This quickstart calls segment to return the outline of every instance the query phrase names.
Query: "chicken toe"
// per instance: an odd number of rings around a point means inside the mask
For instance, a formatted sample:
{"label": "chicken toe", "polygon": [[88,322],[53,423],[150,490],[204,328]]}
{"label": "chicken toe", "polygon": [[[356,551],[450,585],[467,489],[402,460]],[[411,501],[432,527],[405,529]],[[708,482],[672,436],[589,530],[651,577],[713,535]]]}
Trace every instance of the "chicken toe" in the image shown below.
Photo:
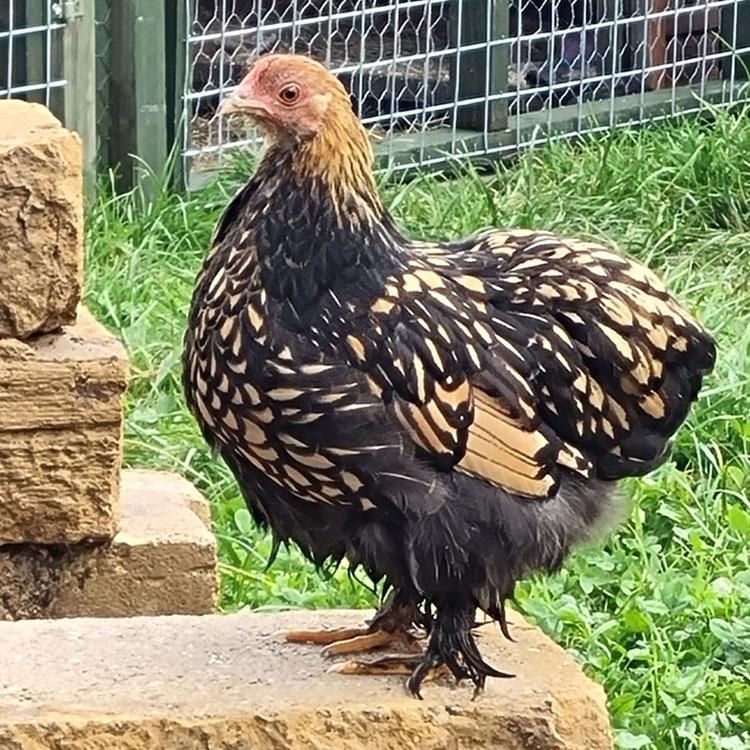
{"label": "chicken toe", "polygon": [[371,651],[379,648],[394,647],[412,653],[421,653],[422,648],[417,637],[406,631],[390,631],[378,629],[344,640],[340,640],[327,646],[323,650],[323,654],[327,656],[334,656]]}
{"label": "chicken toe", "polygon": [[[355,659],[337,663],[331,666],[327,671],[331,673],[360,676],[381,676],[385,675],[404,676],[411,676],[416,668],[423,662],[423,654],[391,654],[372,660]],[[438,679],[452,676],[449,668],[445,664],[437,665],[425,674],[424,681],[433,681]]]}
{"label": "chicken toe", "polygon": [[327,646],[338,642],[345,641],[368,635],[371,631],[365,627],[358,628],[342,628],[305,631],[306,630],[292,631],[285,632],[285,641],[292,643],[306,643]]}

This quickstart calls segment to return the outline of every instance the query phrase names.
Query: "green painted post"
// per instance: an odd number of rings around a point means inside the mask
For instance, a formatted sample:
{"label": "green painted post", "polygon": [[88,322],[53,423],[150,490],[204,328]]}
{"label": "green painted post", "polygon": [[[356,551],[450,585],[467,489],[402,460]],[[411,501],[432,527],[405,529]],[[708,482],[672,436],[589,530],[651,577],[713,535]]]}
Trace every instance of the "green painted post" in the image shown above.
{"label": "green painted post", "polygon": [[148,194],[154,188],[151,173],[160,178],[167,164],[167,102],[165,78],[165,3],[148,0],[118,0],[112,4],[110,21],[112,38],[110,78],[110,159],[113,166],[119,167],[120,185],[126,188],[139,183]]}
{"label": "green painted post", "polygon": [[182,155],[183,117],[189,116],[183,98],[185,78],[187,69],[185,38],[187,32],[186,5],[185,0],[166,0],[166,27],[167,31],[166,52],[166,83],[168,112],[167,117],[168,141],[173,160],[172,183],[178,189],[182,189],[187,185],[188,177]]}
{"label": "green painted post", "polygon": [[[451,77],[454,94],[459,101],[479,97],[486,94],[497,95],[507,91],[509,56],[510,44],[491,46],[488,53],[486,42],[508,38],[509,13],[508,0],[458,0],[451,5],[450,25],[452,45],[459,48],[457,56],[459,60],[453,59]],[[457,127],[473,130],[499,131],[507,127],[507,100],[494,100],[483,104],[460,106],[457,111]],[[480,49],[462,51],[459,47],[481,43],[486,43]]]}

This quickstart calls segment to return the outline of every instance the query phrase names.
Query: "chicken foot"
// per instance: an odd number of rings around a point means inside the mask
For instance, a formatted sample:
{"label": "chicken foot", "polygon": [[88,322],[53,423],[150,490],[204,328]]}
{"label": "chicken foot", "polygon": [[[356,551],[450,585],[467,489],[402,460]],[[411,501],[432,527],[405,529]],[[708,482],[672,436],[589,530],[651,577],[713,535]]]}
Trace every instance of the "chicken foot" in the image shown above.
{"label": "chicken foot", "polygon": [[422,649],[416,636],[411,632],[418,615],[417,606],[413,599],[397,591],[394,595],[387,600],[366,627],[358,628],[344,628],[313,631],[288,631],[285,635],[287,642],[319,644],[325,646],[323,654],[330,657],[348,654],[366,652],[381,648],[394,647],[414,653],[420,653]]}

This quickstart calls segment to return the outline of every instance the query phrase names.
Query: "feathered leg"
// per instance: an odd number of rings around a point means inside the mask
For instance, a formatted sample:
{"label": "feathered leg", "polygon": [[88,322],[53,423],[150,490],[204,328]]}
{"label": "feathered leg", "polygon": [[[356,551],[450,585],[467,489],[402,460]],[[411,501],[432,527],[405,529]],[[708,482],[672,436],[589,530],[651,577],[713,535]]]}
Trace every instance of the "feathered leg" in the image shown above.
{"label": "feathered leg", "polygon": [[422,683],[431,672],[443,666],[447,667],[457,680],[470,679],[475,687],[475,695],[483,689],[487,677],[495,677],[510,678],[514,675],[497,670],[483,660],[473,634],[475,607],[473,602],[459,599],[445,601],[437,606],[437,613],[426,652],[409,677],[406,684],[410,692],[416,697],[421,698],[420,689]]}
{"label": "feathered leg", "polygon": [[412,632],[415,625],[421,620],[416,597],[398,589],[386,601],[366,627],[362,628],[348,628],[314,631],[291,631],[286,633],[286,641],[296,643],[310,643],[324,645],[323,653],[327,656],[333,656],[370,651],[374,649],[396,647],[413,653],[421,650],[417,638]]}
{"label": "feathered leg", "polygon": [[[430,638],[427,649],[422,653],[388,655],[374,660],[350,660],[333,666],[330,671],[350,675],[408,675],[406,686],[415,697],[421,698],[420,690],[423,682],[451,675],[457,680],[470,679],[475,687],[475,696],[483,689],[487,677],[511,678],[515,675],[497,670],[485,662],[482,658],[472,631],[480,625],[474,621],[475,608],[473,603],[451,603],[439,606],[434,625],[430,630]],[[503,632],[508,633],[503,614],[500,621]]]}

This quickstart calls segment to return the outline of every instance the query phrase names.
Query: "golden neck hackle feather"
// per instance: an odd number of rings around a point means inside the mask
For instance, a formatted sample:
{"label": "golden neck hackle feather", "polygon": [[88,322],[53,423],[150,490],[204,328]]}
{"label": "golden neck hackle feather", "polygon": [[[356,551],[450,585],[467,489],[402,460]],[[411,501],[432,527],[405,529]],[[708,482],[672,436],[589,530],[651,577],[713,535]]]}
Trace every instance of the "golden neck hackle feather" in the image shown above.
{"label": "golden neck hackle feather", "polygon": [[[292,169],[301,179],[302,184],[320,181],[332,197],[337,210],[347,208],[351,211],[362,214],[371,223],[387,213],[380,198],[373,171],[374,156],[368,133],[354,112],[347,92],[338,80],[326,76],[326,80],[316,80],[317,86],[324,90],[327,104],[322,127],[317,134],[295,145],[292,157]],[[308,75],[318,78],[319,72],[315,70]]]}

